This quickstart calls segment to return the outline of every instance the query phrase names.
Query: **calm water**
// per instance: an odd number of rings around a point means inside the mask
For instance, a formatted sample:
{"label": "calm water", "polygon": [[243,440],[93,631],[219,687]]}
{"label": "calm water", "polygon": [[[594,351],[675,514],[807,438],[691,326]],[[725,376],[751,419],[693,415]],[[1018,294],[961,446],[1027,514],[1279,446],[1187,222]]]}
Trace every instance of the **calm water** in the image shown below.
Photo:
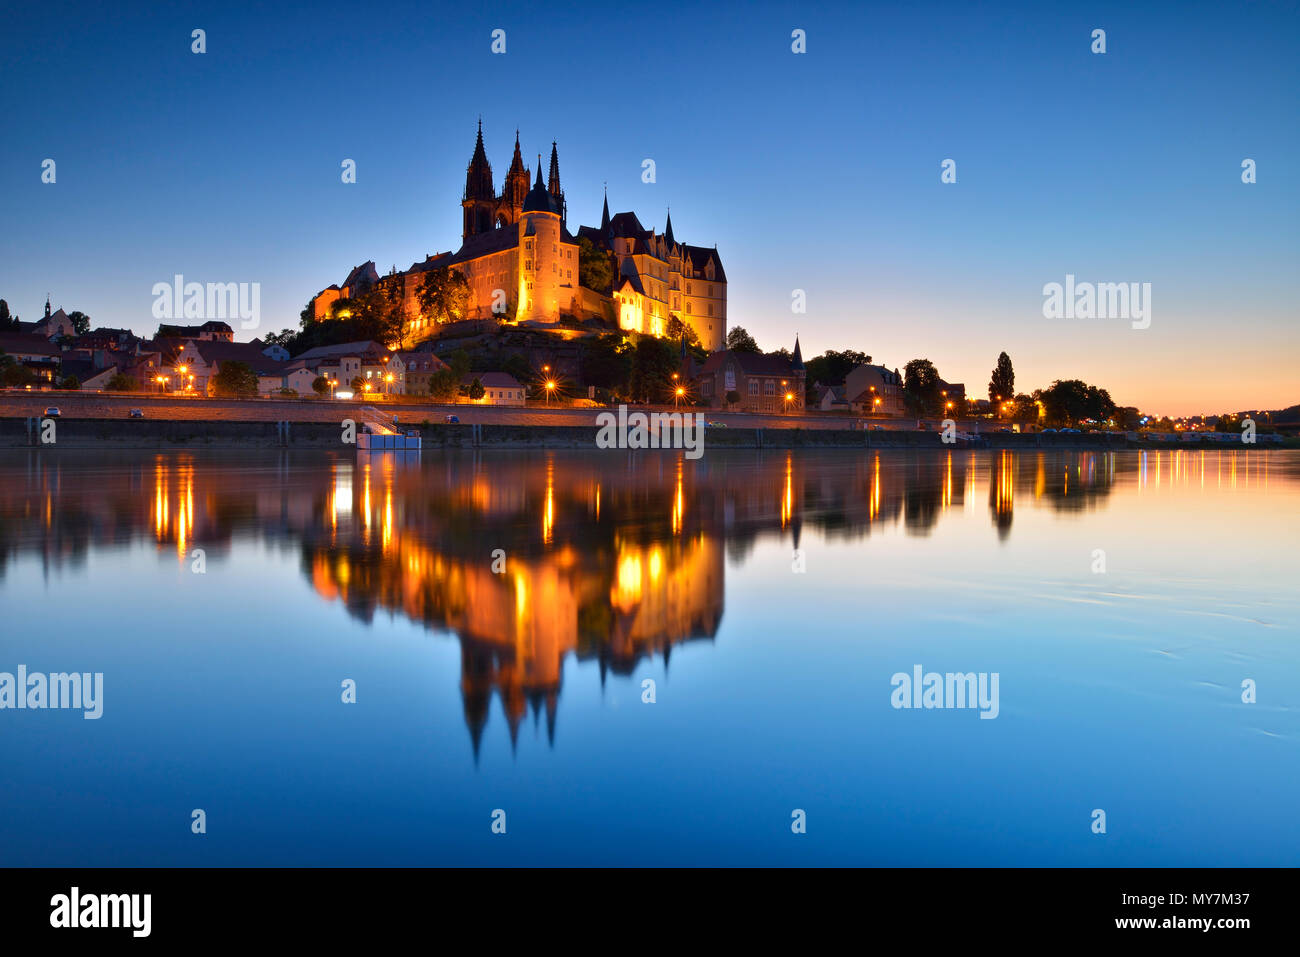
{"label": "calm water", "polygon": [[[173,453],[0,453],[0,671],[103,672],[103,717],[67,710],[0,710],[0,864],[53,865],[702,863],[1294,865],[1300,848],[1299,454],[1281,451],[1122,453],[710,453],[696,463],[654,453],[428,453],[416,460],[291,452]],[[999,674],[999,714],[989,721],[970,709],[894,709],[891,677],[923,670]],[[193,808],[207,812],[207,834],[190,833]],[[807,834],[791,833],[793,809],[807,812]],[[493,809],[506,811],[507,834],[491,833]],[[1105,810],[1107,834],[1092,834],[1093,809]],[[343,680],[356,681],[356,704],[341,702]],[[1241,702],[1245,679],[1257,683],[1257,703]],[[644,680],[654,680],[655,703],[642,703]]]}

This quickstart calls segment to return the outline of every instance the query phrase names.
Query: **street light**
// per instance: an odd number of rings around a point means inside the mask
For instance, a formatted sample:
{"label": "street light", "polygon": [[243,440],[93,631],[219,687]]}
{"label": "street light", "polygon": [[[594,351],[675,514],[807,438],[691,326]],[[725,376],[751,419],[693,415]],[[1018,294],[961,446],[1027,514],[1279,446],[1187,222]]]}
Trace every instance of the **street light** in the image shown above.
{"label": "street light", "polygon": [[554,380],[547,380],[545,384],[547,405],[549,406],[550,397],[552,393],[556,388],[556,384]]}
{"label": "street light", "polygon": [[[675,390],[674,395],[674,406],[677,407],[678,401],[685,395],[685,388],[679,385]],[[675,374],[673,378],[677,378]]]}

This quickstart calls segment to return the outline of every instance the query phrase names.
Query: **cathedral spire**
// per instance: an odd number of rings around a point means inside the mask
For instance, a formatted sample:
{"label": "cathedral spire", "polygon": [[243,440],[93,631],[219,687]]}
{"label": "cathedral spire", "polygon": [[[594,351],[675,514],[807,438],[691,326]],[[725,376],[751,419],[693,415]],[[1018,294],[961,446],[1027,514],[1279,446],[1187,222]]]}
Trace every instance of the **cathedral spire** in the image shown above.
{"label": "cathedral spire", "polygon": [[493,199],[495,195],[491,167],[485,152],[480,117],[475,148],[467,172],[466,186],[464,200],[482,199]]}
{"label": "cathedral spire", "polygon": [[602,235],[608,235],[610,230],[610,217],[607,196],[607,190],[606,188],[602,214],[601,229]]}
{"label": "cathedral spire", "polygon": [[521,151],[518,128],[517,130],[513,156],[508,175],[512,176],[525,170],[521,155]]}
{"label": "cathedral spire", "polygon": [[[562,195],[560,184],[560,178],[557,145],[553,140],[548,181],[548,190],[558,200]],[[540,156],[539,158],[539,169],[540,167]]]}
{"label": "cathedral spire", "polygon": [[669,248],[675,245],[675,241],[672,228],[670,208],[669,208],[664,236],[666,242]]}

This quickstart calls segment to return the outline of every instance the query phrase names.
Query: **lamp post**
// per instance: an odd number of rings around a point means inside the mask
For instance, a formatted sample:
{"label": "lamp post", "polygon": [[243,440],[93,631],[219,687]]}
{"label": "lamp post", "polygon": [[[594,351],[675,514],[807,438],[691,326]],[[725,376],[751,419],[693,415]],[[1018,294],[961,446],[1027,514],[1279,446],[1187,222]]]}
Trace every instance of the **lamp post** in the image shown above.
{"label": "lamp post", "polygon": [[679,402],[685,393],[685,388],[679,385],[674,389],[674,406],[677,407]]}
{"label": "lamp post", "polygon": [[554,380],[550,380],[548,379],[545,384],[546,394],[546,400],[548,407],[550,401],[551,395],[556,388],[556,384]]}

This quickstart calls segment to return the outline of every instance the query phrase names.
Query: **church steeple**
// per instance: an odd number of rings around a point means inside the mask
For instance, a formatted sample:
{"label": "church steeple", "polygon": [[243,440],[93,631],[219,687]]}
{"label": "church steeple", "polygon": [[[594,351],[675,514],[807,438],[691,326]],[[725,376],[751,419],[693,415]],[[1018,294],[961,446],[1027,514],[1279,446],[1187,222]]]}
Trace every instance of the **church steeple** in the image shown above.
{"label": "church steeple", "polygon": [[475,148],[468,169],[464,199],[495,199],[495,194],[491,167],[486,155],[482,134],[481,118],[479,122]]}
{"label": "church steeple", "polygon": [[558,200],[562,195],[558,159],[557,144],[553,140],[548,181],[548,191]]}
{"label": "church steeple", "polygon": [[496,198],[492,170],[485,151],[480,117],[475,148],[467,170],[465,191],[463,197],[463,240],[477,234],[489,231],[492,227],[493,208]]}
{"label": "church steeple", "polygon": [[606,189],[602,213],[601,230],[602,235],[608,237],[610,233],[611,222],[608,205],[607,194]]}
{"label": "church steeple", "polygon": [[529,190],[529,176],[528,171],[523,162],[519,138],[519,131],[517,130],[513,156],[503,189],[501,200],[502,204],[513,211],[514,217],[511,219],[512,223],[521,209]]}
{"label": "church steeple", "polygon": [[664,236],[665,240],[670,250],[675,245],[676,245],[673,233],[671,221],[671,214],[669,209]]}
{"label": "church steeple", "polygon": [[798,335],[796,335],[796,342],[792,358],[792,370],[803,370],[805,367],[801,354],[801,350]]}
{"label": "church steeple", "polygon": [[49,319],[51,315],[51,302],[47,293],[47,300],[45,306],[44,315],[45,319]]}
{"label": "church steeple", "polygon": [[557,145],[553,140],[548,181],[548,190],[554,199],[561,214],[562,226],[567,218],[567,205],[564,198],[564,194],[560,184],[560,178]]}

